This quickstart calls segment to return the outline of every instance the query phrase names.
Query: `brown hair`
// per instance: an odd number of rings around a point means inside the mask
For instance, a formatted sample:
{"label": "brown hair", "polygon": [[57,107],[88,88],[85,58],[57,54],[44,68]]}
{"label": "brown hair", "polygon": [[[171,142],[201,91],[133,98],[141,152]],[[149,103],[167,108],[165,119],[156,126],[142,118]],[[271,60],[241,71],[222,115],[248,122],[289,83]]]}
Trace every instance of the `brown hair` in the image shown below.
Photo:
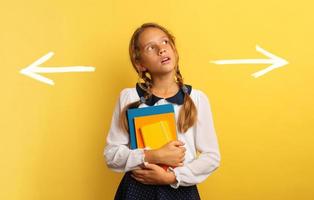
{"label": "brown hair", "polygon": [[[175,74],[176,82],[181,89],[184,85],[182,76],[180,72],[178,64],[179,58],[175,44],[175,37],[165,28],[158,24],[154,23],[145,23],[136,29],[131,38],[129,45],[129,54],[133,67],[138,74],[139,78],[143,80],[137,84],[143,89],[144,93],[144,98],[147,99],[152,96],[151,88],[152,86],[152,82],[150,74],[146,72],[139,71],[136,66],[136,61],[140,60],[140,48],[138,43],[140,34],[147,28],[157,28],[161,30],[168,36],[169,40],[171,46],[174,51],[176,58],[176,66],[175,68],[176,72]],[[179,131],[185,133],[188,129],[194,125],[197,119],[197,110],[195,105],[193,101],[187,92],[185,92],[184,102],[180,110],[177,124]],[[128,131],[128,126],[126,114],[127,109],[132,108],[138,107],[142,103],[140,98],[140,100],[135,102],[130,103],[123,108],[120,115],[120,125],[124,131]]]}

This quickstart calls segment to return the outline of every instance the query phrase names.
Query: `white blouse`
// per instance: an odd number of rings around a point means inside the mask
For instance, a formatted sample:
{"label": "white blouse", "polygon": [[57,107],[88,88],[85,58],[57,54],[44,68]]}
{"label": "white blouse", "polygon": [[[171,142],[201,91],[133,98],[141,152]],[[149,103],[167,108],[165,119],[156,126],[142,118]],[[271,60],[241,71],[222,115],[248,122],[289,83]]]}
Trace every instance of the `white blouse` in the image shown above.
{"label": "white blouse", "polygon": [[[205,93],[199,90],[193,88],[190,95],[197,109],[197,121],[194,126],[188,129],[186,133],[181,133],[177,128],[177,139],[185,143],[184,147],[186,148],[184,165],[180,167],[170,168],[170,170],[174,172],[177,182],[176,184],[170,184],[172,188],[177,188],[180,186],[189,186],[197,184],[203,181],[220,166],[220,154],[211,111],[210,103]],[[144,160],[144,149],[137,149],[131,150],[129,147],[129,133],[124,131],[119,126],[119,116],[124,106],[131,102],[138,101],[140,98],[135,88],[125,88],[120,92],[120,96],[116,104],[112,118],[111,125],[106,141],[107,143],[104,150],[104,156],[108,167],[114,171],[119,172],[127,172],[135,169],[139,169],[139,165],[143,164]],[[174,106],[176,122],[178,119],[179,110],[183,106],[173,103]],[[160,105],[170,103],[165,99],[161,99],[153,105]],[[146,104],[142,103],[139,107],[146,107]],[[200,155],[196,155],[198,151]]]}

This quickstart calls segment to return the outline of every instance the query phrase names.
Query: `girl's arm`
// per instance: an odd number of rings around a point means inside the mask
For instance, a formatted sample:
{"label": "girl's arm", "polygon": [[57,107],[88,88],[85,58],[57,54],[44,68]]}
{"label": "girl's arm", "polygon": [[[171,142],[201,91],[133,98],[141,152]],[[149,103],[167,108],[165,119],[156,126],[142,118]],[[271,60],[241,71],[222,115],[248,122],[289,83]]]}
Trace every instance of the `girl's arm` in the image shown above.
{"label": "girl's arm", "polygon": [[130,93],[130,89],[126,88],[126,89],[122,90],[120,94],[119,100],[117,102],[115,106],[114,112],[112,117],[110,129],[106,141],[106,145],[104,151],[104,155],[106,162],[107,166],[114,171],[121,172],[125,172],[130,171],[134,169],[138,169],[140,165],[144,163],[144,149],[137,149],[131,150],[128,145],[129,143],[129,134],[121,129],[119,125],[119,118],[122,108],[126,105],[129,98]]}
{"label": "girl's arm", "polygon": [[171,170],[176,174],[177,184],[170,185],[175,188],[182,186],[188,186],[197,184],[203,181],[219,167],[221,158],[220,157],[220,152],[213,121],[212,114],[209,101],[207,97],[203,92],[199,91],[199,97],[198,101],[196,105],[198,110],[198,118],[197,122],[195,126],[195,141],[196,149],[201,153],[197,158],[181,167],[177,167]]}
{"label": "girl's arm", "polygon": [[168,143],[162,146],[161,148],[152,150],[146,150],[144,151],[145,155],[145,160],[146,162],[156,164],[154,163],[164,164],[175,167],[179,166],[183,166],[183,163],[186,149],[183,147],[184,143],[178,140],[176,140]]}

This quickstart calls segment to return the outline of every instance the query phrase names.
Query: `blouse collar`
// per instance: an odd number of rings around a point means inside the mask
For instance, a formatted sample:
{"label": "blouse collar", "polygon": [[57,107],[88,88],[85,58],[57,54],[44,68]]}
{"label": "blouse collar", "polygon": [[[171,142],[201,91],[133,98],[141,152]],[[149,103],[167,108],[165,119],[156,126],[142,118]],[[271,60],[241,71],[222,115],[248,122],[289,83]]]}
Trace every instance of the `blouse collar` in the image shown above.
{"label": "blouse collar", "polygon": [[[164,99],[172,103],[179,104],[177,105],[182,105],[184,102],[185,93],[184,93],[182,88],[180,88],[180,89],[174,96],[166,98],[162,98],[154,95],[154,94],[149,98],[145,101],[145,104],[149,106],[152,106],[161,99]],[[136,83],[136,90],[139,97],[144,97],[145,91],[140,87],[138,83]],[[188,94],[190,95],[192,88],[192,86],[190,85],[185,84],[188,90]]]}

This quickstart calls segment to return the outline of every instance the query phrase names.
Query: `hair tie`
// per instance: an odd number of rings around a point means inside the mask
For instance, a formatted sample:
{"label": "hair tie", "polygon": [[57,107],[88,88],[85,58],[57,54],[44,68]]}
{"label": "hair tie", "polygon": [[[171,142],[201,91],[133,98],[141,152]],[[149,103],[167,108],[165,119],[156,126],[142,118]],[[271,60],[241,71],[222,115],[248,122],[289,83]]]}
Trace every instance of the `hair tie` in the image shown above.
{"label": "hair tie", "polygon": [[141,96],[140,98],[140,102],[143,103],[145,103],[146,100],[145,97]]}
{"label": "hair tie", "polygon": [[182,87],[183,92],[187,94],[188,93],[188,89],[184,84]]}

